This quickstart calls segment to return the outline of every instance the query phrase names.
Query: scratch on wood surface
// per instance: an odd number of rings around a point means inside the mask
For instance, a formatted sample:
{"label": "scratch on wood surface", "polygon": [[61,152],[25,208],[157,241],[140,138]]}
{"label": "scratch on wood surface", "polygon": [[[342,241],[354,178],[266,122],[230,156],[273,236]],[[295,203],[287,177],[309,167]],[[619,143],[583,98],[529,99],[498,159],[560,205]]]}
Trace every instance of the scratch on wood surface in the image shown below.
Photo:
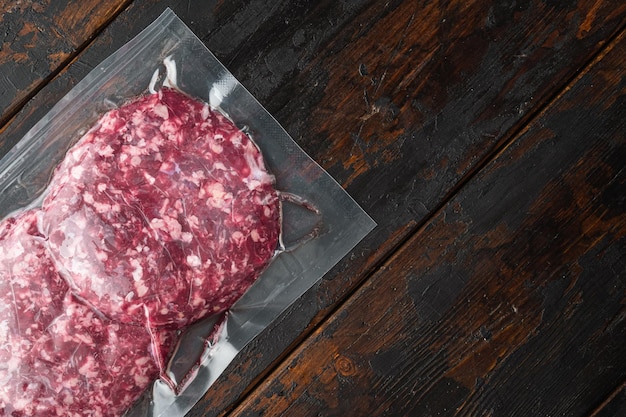
{"label": "scratch on wood surface", "polygon": [[[408,31],[414,21],[420,6],[416,5],[414,10],[404,27],[400,38],[389,55],[383,67],[383,72],[377,82],[372,95],[374,100],[375,100],[377,94],[386,77],[392,62],[399,52],[408,33]],[[354,150],[355,146],[358,146],[362,152],[365,152],[360,139],[366,122],[373,116],[381,112],[381,108],[376,103],[376,101],[371,102],[368,95],[367,90],[364,90],[364,99],[366,106],[366,112],[359,117],[359,127],[356,135],[352,135],[355,140],[351,148],[351,154]],[[417,74],[432,57],[435,51],[432,51],[427,57],[426,61],[419,66],[418,67]],[[360,66],[358,70],[362,70]]]}
{"label": "scratch on wood surface", "polygon": [[12,80],[11,81],[10,75],[5,75],[7,76],[2,76],[0,79],[1,79],[6,82],[4,83],[10,85],[13,89],[17,91],[18,90],[16,86]]}
{"label": "scratch on wood surface", "polygon": [[500,302],[497,306],[488,313],[489,316],[493,316],[500,308],[502,304],[502,302]]}
{"label": "scratch on wood surface", "polygon": [[417,2],[415,8],[403,30],[402,34],[388,58],[384,66],[383,74],[380,78],[374,91],[374,95],[377,93],[380,87],[383,83],[386,77],[389,68],[392,61],[398,53],[407,35],[409,27],[411,26],[420,7]]}
{"label": "scratch on wood surface", "polygon": [[434,48],[416,65],[414,69],[410,71],[407,75],[403,77],[401,81],[397,85],[395,89],[399,91],[405,88],[409,85],[418,77],[429,62],[431,62],[436,53],[440,50],[442,45],[440,43]]}

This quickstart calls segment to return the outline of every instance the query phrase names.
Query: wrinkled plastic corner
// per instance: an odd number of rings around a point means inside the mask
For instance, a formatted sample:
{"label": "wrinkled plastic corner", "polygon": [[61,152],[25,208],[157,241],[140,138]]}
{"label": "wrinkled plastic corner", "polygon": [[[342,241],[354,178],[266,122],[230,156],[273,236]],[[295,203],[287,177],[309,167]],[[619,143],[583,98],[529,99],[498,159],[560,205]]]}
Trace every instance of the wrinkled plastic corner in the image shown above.
{"label": "wrinkled plastic corner", "polygon": [[181,341],[173,362],[183,368],[170,370],[174,380],[177,373],[192,375],[185,379],[179,393],[174,392],[164,381],[155,381],[152,388],[126,416],[182,416],[189,411],[245,346],[249,343],[358,244],[375,226],[374,222],[342,188],[300,148],[280,125],[216,58],[180,19],[168,8],[163,14],[133,39],[101,63],[68,93],[0,162],[0,217],[38,205],[51,175],[68,150],[103,113],[159,86],[171,83],[170,77],[175,74],[175,83],[181,91],[206,102],[226,115],[240,128],[251,136],[260,149],[269,169],[275,176],[277,189],[311,203],[318,212],[313,215],[286,204],[283,216],[283,232],[286,240],[295,241],[309,233],[312,227],[320,227],[314,238],[308,239],[288,250],[280,251],[262,275],[225,316],[213,317],[190,327]]}

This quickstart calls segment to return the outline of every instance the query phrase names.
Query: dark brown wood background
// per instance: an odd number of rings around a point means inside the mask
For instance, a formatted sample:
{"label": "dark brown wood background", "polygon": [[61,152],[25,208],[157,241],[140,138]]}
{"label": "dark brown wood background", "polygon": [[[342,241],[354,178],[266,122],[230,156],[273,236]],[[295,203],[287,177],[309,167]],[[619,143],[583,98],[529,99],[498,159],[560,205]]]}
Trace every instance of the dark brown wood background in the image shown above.
{"label": "dark brown wood background", "polygon": [[157,17],[167,6],[172,8],[313,158],[332,174],[380,225],[355,250],[242,353],[189,416],[319,416],[626,416],[626,3],[617,0],[405,1],[242,1],[0,1],[0,155],[4,155],[39,118],[95,66]]}

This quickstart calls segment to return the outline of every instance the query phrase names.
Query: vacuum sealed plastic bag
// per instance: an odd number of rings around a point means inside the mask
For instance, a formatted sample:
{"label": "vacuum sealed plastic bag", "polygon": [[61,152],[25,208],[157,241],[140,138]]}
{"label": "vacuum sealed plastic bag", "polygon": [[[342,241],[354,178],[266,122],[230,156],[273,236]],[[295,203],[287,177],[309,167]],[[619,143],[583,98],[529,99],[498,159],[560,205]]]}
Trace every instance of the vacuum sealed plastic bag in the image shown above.
{"label": "vacuum sealed plastic bag", "polygon": [[183,416],[201,397],[238,352],[341,259],[375,226],[373,222],[337,183],[312,161],[251,95],[234,78],[169,9],[150,26],[107,59],[69,92],[0,162],[0,281],[5,299],[0,311],[0,416],[15,412],[27,415]]}

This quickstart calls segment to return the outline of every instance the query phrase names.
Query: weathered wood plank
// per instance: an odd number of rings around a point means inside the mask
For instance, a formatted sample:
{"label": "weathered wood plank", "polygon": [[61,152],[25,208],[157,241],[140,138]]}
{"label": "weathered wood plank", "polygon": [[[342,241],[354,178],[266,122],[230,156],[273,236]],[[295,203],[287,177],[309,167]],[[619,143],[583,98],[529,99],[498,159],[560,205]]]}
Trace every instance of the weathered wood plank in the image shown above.
{"label": "weathered wood plank", "polygon": [[521,415],[554,415],[585,416],[625,380],[626,366],[626,198],[626,33],[615,46],[532,124],[529,129],[483,170],[308,340],[233,412],[232,416],[287,415],[310,416]]}
{"label": "weathered wood plank", "polygon": [[339,2],[239,0],[231,2],[209,1],[200,5],[186,1],[133,2],[65,72],[52,81],[0,132],[0,155],[4,154],[48,109],[96,64],[153,20],[167,6],[171,6],[316,160],[320,161],[377,220],[381,226],[343,263],[293,307],[280,322],[245,350],[241,359],[210,392],[195,414],[216,415],[229,406],[294,340],[311,322],[316,323],[361,282],[362,278],[412,232],[454,190],[460,180],[476,168],[574,75],[624,25],[626,6],[619,1],[546,2],[537,0],[496,5],[478,1],[452,2],[365,1]]}
{"label": "weathered wood plank", "polygon": [[33,94],[46,84],[50,77],[67,64],[67,60],[71,57],[120,11],[126,7],[130,0],[75,0],[62,2],[46,0],[47,1],[8,1],[0,3],[0,126],[4,124]]}

